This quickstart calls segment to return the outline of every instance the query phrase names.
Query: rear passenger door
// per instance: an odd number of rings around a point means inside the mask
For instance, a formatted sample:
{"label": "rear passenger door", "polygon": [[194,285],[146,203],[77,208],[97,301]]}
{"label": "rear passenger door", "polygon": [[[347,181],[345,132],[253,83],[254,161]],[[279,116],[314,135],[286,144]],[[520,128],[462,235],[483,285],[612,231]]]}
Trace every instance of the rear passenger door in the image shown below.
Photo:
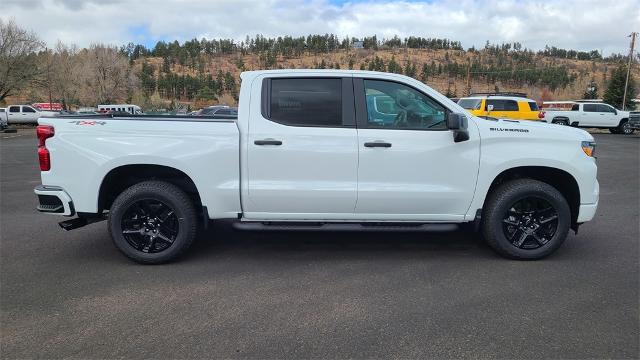
{"label": "rear passenger door", "polygon": [[353,90],[351,77],[326,77],[278,77],[266,78],[253,86],[261,86],[261,92],[252,91],[252,98],[256,97],[261,104],[260,108],[252,106],[248,125],[247,152],[247,199],[243,201],[245,216],[250,219],[345,219],[352,216],[356,205],[358,156],[357,133],[355,125]]}
{"label": "rear passenger door", "polygon": [[[518,104],[515,100],[495,99],[486,99],[486,110],[489,116],[497,118],[503,118],[512,119],[517,118],[518,110]],[[488,110],[489,105],[493,105],[493,109],[490,113]]]}

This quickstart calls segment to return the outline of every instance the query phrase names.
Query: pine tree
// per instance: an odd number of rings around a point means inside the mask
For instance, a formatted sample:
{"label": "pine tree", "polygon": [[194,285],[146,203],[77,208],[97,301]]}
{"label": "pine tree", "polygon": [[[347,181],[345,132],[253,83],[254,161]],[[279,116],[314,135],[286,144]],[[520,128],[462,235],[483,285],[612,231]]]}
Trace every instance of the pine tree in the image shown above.
{"label": "pine tree", "polygon": [[635,104],[630,100],[635,98],[636,94],[635,87],[635,82],[631,73],[629,76],[626,98],[626,108],[623,104],[624,89],[627,71],[626,65],[621,65],[616,69],[615,69],[611,75],[609,83],[603,97],[604,102],[613,106],[619,109],[633,109]]}
{"label": "pine tree", "polygon": [[583,99],[597,99],[598,97],[598,86],[594,79],[592,78],[587,88],[587,89],[583,95]]}

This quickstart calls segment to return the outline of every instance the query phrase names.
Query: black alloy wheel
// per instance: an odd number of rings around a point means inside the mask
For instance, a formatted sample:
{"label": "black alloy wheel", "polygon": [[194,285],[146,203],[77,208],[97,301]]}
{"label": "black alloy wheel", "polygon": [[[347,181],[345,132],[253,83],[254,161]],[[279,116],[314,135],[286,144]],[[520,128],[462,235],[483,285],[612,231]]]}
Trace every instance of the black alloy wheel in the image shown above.
{"label": "black alloy wheel", "polygon": [[143,199],[132,203],[124,213],[121,219],[121,223],[122,233],[128,244],[136,250],[146,253],[158,253],[166,250],[172,246],[178,235],[179,231],[179,222],[174,210],[166,204],[160,201],[153,199]]}
{"label": "black alloy wheel", "polygon": [[529,196],[515,202],[506,212],[503,219],[503,231],[505,236],[511,244],[517,248],[528,250],[537,249],[545,245],[552,239],[556,232],[558,227],[558,211],[547,201],[539,197]]}

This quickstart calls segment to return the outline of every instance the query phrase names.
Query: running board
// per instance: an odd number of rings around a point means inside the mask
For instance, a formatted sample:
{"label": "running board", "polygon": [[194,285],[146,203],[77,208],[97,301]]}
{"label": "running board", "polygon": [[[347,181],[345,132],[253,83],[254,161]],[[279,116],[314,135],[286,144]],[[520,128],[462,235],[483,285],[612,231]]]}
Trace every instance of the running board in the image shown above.
{"label": "running board", "polygon": [[455,223],[333,223],[311,222],[269,222],[239,221],[232,224],[235,229],[249,231],[365,231],[384,232],[389,231],[412,232],[445,232],[454,231],[459,229],[459,225]]}

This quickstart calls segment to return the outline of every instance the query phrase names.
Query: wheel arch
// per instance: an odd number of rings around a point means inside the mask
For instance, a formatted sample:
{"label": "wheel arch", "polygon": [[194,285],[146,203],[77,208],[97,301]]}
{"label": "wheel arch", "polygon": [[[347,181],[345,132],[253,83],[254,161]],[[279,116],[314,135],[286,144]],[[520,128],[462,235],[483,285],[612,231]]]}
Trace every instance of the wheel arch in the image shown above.
{"label": "wheel arch", "polygon": [[573,175],[566,171],[555,167],[537,166],[519,166],[504,170],[494,178],[488,190],[483,203],[483,208],[487,201],[491,192],[500,185],[508,181],[525,178],[537,180],[548,184],[557,189],[566,199],[571,212],[571,223],[572,228],[576,228],[580,204],[580,191],[578,183]]}
{"label": "wheel arch", "polygon": [[628,122],[630,120],[628,119],[630,118],[626,117],[621,119],[620,120],[618,123],[618,127],[620,127],[624,122]]}
{"label": "wheel arch", "polygon": [[98,211],[99,213],[110,208],[111,205],[117,196],[130,186],[148,180],[159,180],[166,181],[178,187],[189,195],[198,210],[202,209],[202,201],[198,190],[193,180],[184,172],[180,170],[169,166],[150,164],[127,164],[111,169],[103,178],[99,189],[98,198]]}

